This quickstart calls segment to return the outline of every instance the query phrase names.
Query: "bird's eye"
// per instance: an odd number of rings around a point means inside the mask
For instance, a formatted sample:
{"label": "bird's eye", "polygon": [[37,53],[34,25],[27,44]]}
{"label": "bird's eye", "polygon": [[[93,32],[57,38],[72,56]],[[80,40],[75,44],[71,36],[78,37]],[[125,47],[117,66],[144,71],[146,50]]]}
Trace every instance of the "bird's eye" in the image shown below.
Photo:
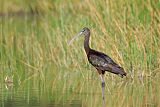
{"label": "bird's eye", "polygon": [[82,32],[86,31],[84,30],[86,29],[82,29]]}

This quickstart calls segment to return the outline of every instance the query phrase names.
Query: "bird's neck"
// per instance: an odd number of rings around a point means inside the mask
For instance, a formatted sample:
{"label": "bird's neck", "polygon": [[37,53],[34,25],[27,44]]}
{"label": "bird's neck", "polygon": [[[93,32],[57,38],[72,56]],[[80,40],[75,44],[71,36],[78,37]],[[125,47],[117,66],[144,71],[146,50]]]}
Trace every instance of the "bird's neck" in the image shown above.
{"label": "bird's neck", "polygon": [[88,54],[90,49],[89,42],[90,37],[90,33],[89,32],[86,36],[85,34],[84,47],[85,51],[88,56]]}

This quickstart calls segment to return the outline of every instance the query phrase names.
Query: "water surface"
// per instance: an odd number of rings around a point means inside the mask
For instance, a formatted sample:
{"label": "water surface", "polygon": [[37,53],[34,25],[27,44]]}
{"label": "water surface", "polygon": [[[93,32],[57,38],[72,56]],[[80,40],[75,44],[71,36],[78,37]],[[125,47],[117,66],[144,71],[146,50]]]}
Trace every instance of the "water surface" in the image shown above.
{"label": "water surface", "polygon": [[[37,88],[35,89],[31,88],[30,90],[29,88],[19,89],[15,88],[15,86],[11,87],[4,86],[6,87],[0,88],[0,107],[82,107],[82,104],[81,99],[80,99],[78,94],[73,93],[61,93],[57,91],[56,92],[46,91]],[[71,95],[73,94],[73,98]],[[68,98],[69,97],[71,98]]]}

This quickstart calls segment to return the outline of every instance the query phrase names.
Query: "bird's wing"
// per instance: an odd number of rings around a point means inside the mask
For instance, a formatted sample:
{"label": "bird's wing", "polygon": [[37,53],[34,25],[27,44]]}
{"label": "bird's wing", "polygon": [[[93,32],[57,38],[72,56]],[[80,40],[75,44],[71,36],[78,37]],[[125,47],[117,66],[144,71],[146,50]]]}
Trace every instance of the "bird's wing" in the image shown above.
{"label": "bird's wing", "polygon": [[117,64],[108,56],[104,54],[99,55],[91,54],[93,55],[89,55],[88,59],[90,63],[98,69],[103,71],[107,71],[111,72],[115,74],[125,74],[124,70],[122,69],[124,68],[122,68]]}
{"label": "bird's wing", "polygon": [[87,55],[88,57],[89,62],[95,67],[100,70],[104,71],[108,71],[115,74],[119,74],[123,76],[127,75],[126,74],[123,68],[121,67],[117,64],[107,55],[101,52],[95,51],[96,50],[91,50],[89,54]]}
{"label": "bird's wing", "polygon": [[100,68],[102,70],[109,70],[109,68],[108,64],[109,64],[107,60],[106,62],[106,59],[100,56],[96,55],[89,55],[88,59],[91,64],[97,68]]}

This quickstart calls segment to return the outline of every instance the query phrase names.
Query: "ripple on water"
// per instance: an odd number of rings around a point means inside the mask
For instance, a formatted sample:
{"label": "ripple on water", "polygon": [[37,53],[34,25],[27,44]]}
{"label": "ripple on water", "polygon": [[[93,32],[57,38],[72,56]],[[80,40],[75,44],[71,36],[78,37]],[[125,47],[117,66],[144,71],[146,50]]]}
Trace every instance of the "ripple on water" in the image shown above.
{"label": "ripple on water", "polygon": [[15,91],[14,89],[10,90],[2,90],[1,88],[0,99],[0,107],[82,107],[82,103],[76,95],[72,96],[71,94],[71,96],[67,93],[61,93],[53,92],[51,93],[43,91],[37,89],[33,89],[27,90],[29,89],[19,90]]}

